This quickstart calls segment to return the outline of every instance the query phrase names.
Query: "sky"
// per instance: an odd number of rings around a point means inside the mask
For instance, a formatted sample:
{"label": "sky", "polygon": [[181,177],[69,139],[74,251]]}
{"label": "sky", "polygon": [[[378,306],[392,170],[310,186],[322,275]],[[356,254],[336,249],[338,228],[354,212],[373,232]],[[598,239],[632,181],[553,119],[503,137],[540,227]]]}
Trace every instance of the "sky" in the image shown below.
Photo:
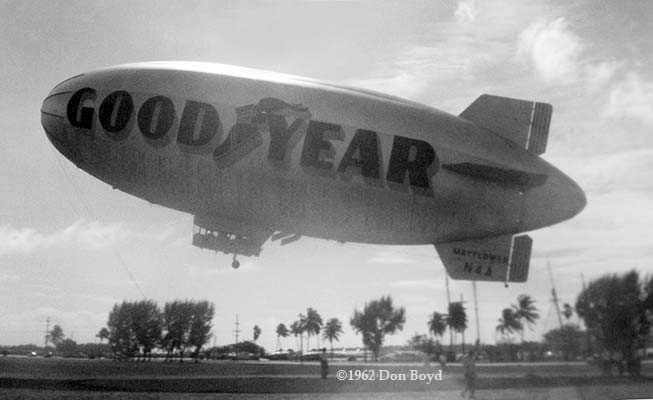
{"label": "sky", "polygon": [[[192,217],[127,195],[79,170],[52,147],[40,124],[40,104],[51,88],[64,79],[97,68],[131,62],[173,60],[216,62],[300,75],[383,92],[423,103],[456,115],[483,93],[551,103],[554,109],[547,151],[543,157],[581,184],[587,195],[587,209],[570,221],[529,233],[534,241],[529,280],[525,284],[478,283],[478,301],[481,342],[494,344],[501,310],[515,303],[520,293],[533,296],[542,318],[524,336],[535,341],[558,324],[550,294],[553,281],[561,303],[574,304],[583,284],[605,274],[637,269],[644,277],[653,272],[653,74],[653,3],[642,1],[409,1],[403,2],[291,1],[0,1],[0,188],[0,345],[42,344],[47,320],[62,327],[65,335],[79,342],[94,342],[114,303],[151,298],[160,304],[177,299],[209,300],[215,304],[214,344],[233,343],[236,315],[240,322],[240,338],[251,338],[255,323],[263,329],[259,343],[269,350],[276,348],[276,325],[289,325],[311,306],[325,319],[336,317],[344,323],[339,346],[362,346],[349,323],[354,309],[385,295],[391,295],[396,306],[406,307],[404,330],[386,339],[386,344],[405,344],[414,333],[426,333],[430,312],[446,312],[445,270],[432,246],[372,246],[306,238],[284,247],[267,242],[260,257],[242,258],[240,270],[231,269],[231,256],[201,250],[191,245]],[[471,282],[450,280],[451,298],[465,300],[469,318],[468,343],[477,338]],[[296,346],[290,337],[281,346]]]}

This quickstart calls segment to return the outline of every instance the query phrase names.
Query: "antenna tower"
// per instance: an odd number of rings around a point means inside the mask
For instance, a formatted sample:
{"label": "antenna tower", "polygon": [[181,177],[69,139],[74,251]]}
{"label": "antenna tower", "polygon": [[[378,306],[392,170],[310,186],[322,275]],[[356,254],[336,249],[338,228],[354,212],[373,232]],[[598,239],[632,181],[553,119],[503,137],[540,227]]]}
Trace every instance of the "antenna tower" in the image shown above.
{"label": "antenna tower", "polygon": [[236,327],[234,331],[235,337],[235,342],[236,344],[239,343],[239,333],[241,332],[239,328],[240,323],[239,322],[239,316],[240,315],[236,314],[236,318],[235,327]]}
{"label": "antenna tower", "polygon": [[560,328],[562,328],[563,324],[560,310],[559,306],[559,302],[556,291],[554,286],[554,282],[552,273],[550,265],[550,264],[547,260],[547,266],[550,278],[551,284],[552,301],[553,301],[559,323]]}

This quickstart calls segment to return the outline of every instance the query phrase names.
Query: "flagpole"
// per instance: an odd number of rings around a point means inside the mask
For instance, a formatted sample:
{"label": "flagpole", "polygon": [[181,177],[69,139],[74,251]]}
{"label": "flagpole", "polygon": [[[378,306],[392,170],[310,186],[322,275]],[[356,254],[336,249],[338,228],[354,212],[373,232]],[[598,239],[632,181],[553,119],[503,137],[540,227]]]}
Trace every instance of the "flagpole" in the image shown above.
{"label": "flagpole", "polygon": [[477,291],[476,280],[472,280],[473,286],[473,292],[474,298],[475,314],[476,320],[477,336],[476,347],[477,345],[477,350],[479,350],[480,344],[480,328],[479,315],[477,297]]}

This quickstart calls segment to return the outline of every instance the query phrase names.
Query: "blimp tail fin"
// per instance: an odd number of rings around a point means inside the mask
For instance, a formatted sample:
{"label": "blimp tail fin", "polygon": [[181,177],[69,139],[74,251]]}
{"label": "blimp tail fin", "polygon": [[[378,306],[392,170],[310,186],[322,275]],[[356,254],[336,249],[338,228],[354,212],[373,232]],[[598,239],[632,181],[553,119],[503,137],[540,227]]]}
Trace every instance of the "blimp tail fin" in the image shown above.
{"label": "blimp tail fin", "polygon": [[442,168],[446,169],[450,171],[486,181],[506,185],[512,185],[517,187],[524,191],[544,184],[547,180],[547,176],[543,174],[536,174],[518,170],[495,167],[473,163],[465,162],[461,163],[442,164]]}
{"label": "blimp tail fin", "polygon": [[535,154],[543,154],[546,148],[552,111],[552,107],[550,104],[483,94],[465,109],[459,116],[479,126],[516,143],[520,146]]}
{"label": "blimp tail fin", "polygon": [[506,235],[495,237],[462,241],[457,241],[435,244],[436,249],[451,279],[508,282],[526,282],[528,275],[532,244],[532,239],[527,235],[517,236]]}

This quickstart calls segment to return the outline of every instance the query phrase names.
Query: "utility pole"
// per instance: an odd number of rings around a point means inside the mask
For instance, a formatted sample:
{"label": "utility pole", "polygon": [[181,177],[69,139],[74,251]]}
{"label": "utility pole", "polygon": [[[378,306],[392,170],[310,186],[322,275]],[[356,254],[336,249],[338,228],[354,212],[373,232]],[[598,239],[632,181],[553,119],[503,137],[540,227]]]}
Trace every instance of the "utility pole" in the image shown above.
{"label": "utility pole", "polygon": [[554,285],[553,277],[550,265],[551,264],[547,261],[548,272],[549,272],[551,282],[551,286],[552,300],[554,304],[556,310],[557,316],[559,323],[560,328],[562,328],[563,324],[561,315],[558,302],[557,294]]}
{"label": "utility pole", "polygon": [[[463,329],[462,332],[462,350],[463,356],[465,353],[465,329]],[[460,296],[460,300],[461,308],[463,307],[464,302],[463,298],[463,294],[461,292]]]}
{"label": "utility pole", "polygon": [[[589,329],[585,323],[586,334],[587,350],[587,356],[591,355],[592,354],[591,345],[591,338],[590,334]],[[583,292],[587,291],[586,290],[586,286],[584,278],[584,276],[581,272],[581,277],[583,288]]]}
{"label": "utility pole", "polygon": [[239,326],[240,325],[239,320],[239,316],[240,315],[236,314],[236,320],[235,325],[236,327],[234,331],[235,335],[235,342],[236,344],[239,343],[239,335],[240,331]]}
{"label": "utility pole", "polygon": [[[447,303],[448,307],[447,309],[447,313],[448,315],[449,311],[451,303],[450,295],[449,282],[448,275],[445,271],[446,292],[447,294]],[[450,341],[450,353],[453,352],[453,333],[451,327],[449,327]],[[455,355],[454,358],[455,360]]]}
{"label": "utility pole", "polygon": [[46,327],[44,340],[46,349],[48,347],[49,337],[49,328],[50,320],[49,315],[46,320]]}
{"label": "utility pole", "polygon": [[475,315],[477,332],[477,336],[476,345],[478,351],[480,347],[480,327],[478,306],[477,297],[477,291],[476,280],[472,280],[473,286],[474,303],[475,309]]}

